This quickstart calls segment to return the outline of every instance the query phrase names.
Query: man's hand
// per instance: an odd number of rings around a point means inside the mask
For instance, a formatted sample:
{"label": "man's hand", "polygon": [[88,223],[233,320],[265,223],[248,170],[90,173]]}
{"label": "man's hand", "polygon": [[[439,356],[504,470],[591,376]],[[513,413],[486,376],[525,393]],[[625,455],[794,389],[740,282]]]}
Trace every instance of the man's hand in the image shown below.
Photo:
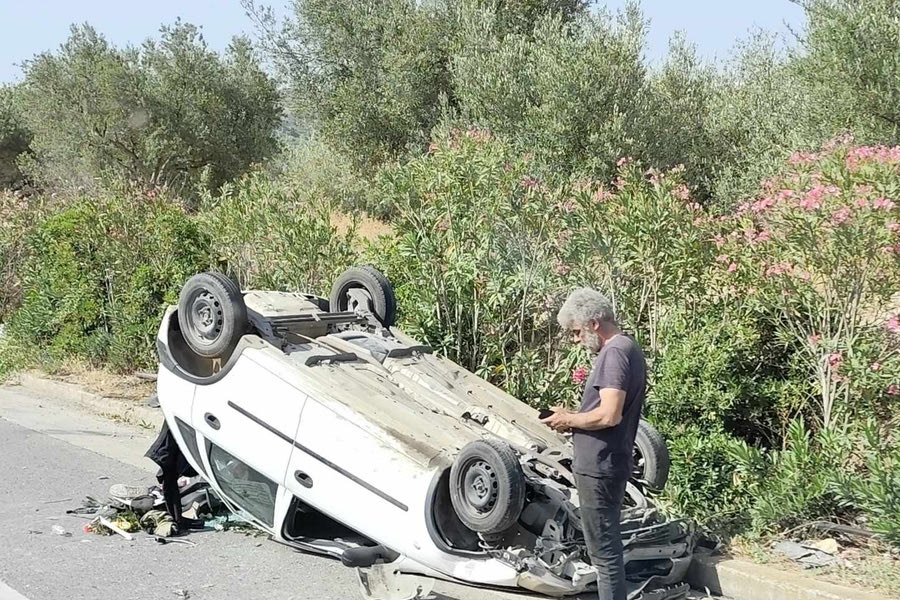
{"label": "man's hand", "polygon": [[572,413],[565,408],[560,406],[555,406],[550,409],[555,413],[545,419],[541,419],[541,422],[558,432],[563,433],[569,431],[571,428],[571,419]]}

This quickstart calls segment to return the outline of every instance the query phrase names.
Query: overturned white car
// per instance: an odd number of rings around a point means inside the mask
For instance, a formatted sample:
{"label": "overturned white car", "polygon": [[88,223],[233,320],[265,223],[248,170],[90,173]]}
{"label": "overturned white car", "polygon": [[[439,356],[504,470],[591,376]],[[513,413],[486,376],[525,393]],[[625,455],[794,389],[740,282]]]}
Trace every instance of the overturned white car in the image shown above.
{"label": "overturned white car", "polygon": [[[167,421],[188,460],[230,507],[284,544],[341,558],[345,564],[363,569],[388,563],[393,573],[411,573],[476,585],[526,589],[556,596],[580,593],[595,586],[595,573],[585,554],[568,440],[542,425],[535,410],[395,329],[396,302],[388,280],[371,266],[348,269],[335,283],[330,300],[306,294],[242,290],[222,273],[204,273],[191,278],[183,288],[178,306],[168,308],[156,339],[160,361],[158,396]],[[642,422],[637,441],[637,470],[622,517],[627,577],[633,597],[682,598],[688,589],[681,583],[691,558],[694,537],[687,523],[663,520],[644,498],[640,485],[664,483],[669,463],[663,441],[650,426]]]}

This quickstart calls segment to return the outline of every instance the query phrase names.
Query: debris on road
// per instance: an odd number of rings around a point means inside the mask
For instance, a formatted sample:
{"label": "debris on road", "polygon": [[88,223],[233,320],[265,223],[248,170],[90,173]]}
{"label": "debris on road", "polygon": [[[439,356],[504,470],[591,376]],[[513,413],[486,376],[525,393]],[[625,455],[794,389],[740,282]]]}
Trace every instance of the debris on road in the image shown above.
{"label": "debris on road", "polygon": [[98,520],[100,524],[113,532],[123,537],[129,541],[133,541],[133,536],[129,533],[123,530],[118,527],[113,523],[104,517],[100,516]]}
{"label": "debris on road", "polygon": [[67,537],[71,537],[72,535],[70,531],[69,533],[66,529],[59,525],[52,525],[51,531],[56,535]]}

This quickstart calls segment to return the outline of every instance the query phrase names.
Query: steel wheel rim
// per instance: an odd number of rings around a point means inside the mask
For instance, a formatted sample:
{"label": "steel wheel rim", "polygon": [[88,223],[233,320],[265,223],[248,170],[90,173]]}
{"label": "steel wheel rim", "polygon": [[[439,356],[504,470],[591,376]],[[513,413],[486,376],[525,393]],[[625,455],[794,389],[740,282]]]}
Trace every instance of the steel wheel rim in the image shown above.
{"label": "steel wheel rim", "polygon": [[194,341],[203,346],[211,346],[220,338],[224,322],[222,307],[218,299],[208,290],[201,290],[192,295],[189,304],[188,332]]}
{"label": "steel wheel rim", "polygon": [[496,505],[499,489],[497,474],[488,463],[482,460],[475,460],[468,465],[464,472],[463,481],[463,495],[467,504],[478,513],[483,514],[489,513]]}

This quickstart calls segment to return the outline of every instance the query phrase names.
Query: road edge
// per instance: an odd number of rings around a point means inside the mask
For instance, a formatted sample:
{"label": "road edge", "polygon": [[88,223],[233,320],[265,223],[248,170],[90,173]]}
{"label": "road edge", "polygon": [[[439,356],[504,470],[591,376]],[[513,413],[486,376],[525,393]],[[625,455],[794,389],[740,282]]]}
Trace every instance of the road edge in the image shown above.
{"label": "road edge", "polygon": [[752,563],[748,561],[720,556],[695,554],[688,573],[687,580],[695,589],[703,590],[707,589],[712,593],[727,596],[735,600],[889,600],[883,595],[873,591],[862,590],[819,580],[799,573],[782,570],[774,567]]}

